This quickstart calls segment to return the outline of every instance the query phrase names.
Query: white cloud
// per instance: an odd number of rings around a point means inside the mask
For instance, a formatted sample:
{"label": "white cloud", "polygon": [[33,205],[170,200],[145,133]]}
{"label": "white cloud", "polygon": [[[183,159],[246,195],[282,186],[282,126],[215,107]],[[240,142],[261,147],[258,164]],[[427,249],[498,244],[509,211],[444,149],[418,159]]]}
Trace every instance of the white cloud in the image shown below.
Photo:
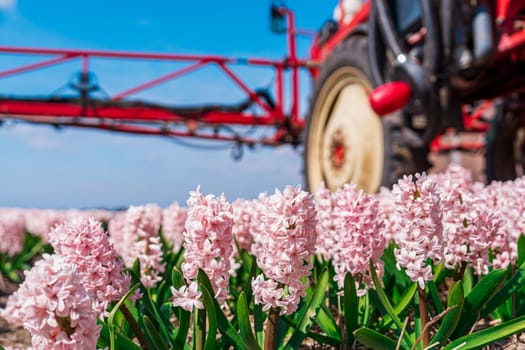
{"label": "white cloud", "polygon": [[17,1],[15,0],[0,0],[0,11],[7,11],[12,10],[16,8]]}

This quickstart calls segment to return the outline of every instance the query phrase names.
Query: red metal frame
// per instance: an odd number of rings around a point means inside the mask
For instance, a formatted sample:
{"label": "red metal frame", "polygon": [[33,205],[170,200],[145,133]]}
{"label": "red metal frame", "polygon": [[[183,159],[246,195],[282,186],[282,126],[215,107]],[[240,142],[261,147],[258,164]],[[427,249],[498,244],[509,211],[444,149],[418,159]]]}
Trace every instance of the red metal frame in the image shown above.
{"label": "red metal frame", "polygon": [[[12,54],[42,56],[43,61],[1,71],[0,78],[5,78],[77,59],[81,60],[81,72],[88,74],[90,59],[118,59],[186,62],[187,66],[114,94],[110,99],[113,104],[98,104],[96,108],[81,102],[55,101],[0,98],[0,119],[16,119],[36,123],[84,127],[142,134],[149,134],[243,142],[249,144],[278,144],[297,141],[305,123],[299,113],[299,69],[308,68],[313,76],[317,76],[319,64],[360,25],[368,21],[371,1],[366,1],[348,24],[341,18],[338,31],[323,45],[319,47],[317,37],[313,41],[309,59],[301,59],[297,56],[296,39],[302,32],[296,29],[294,14],[286,8],[279,9],[287,22],[287,57],[281,61],[258,58],[242,59],[222,56],[119,52],[113,51],[49,49],[39,48],[0,47],[0,54]],[[259,107],[257,114],[248,112],[238,113],[210,110],[198,118],[193,119],[176,113],[173,109],[144,105],[126,105],[117,103],[142,91],[167,82],[209,65],[214,65]],[[499,34],[498,53],[494,58],[494,64],[503,59],[520,59],[520,55],[514,55],[525,47],[525,28],[515,28],[514,20],[525,7],[525,0],[495,0],[493,4]],[[273,68],[276,75],[275,106],[271,106],[251,88],[231,69],[231,65],[243,65]],[[271,139],[258,140],[222,133],[221,125],[240,125],[271,126],[277,128]],[[464,113],[464,123],[466,130],[474,132],[485,132],[489,127],[480,120],[484,104],[471,114]],[[290,111],[285,111],[284,80],[286,71],[291,71]],[[432,144],[439,151],[439,136]],[[477,145],[469,145],[475,150]]]}
{"label": "red metal frame", "polygon": [[[189,65],[169,73],[129,88],[110,97],[111,104],[98,103],[94,108],[91,103],[60,101],[0,98],[0,119],[14,119],[37,123],[93,128],[142,134],[150,134],[241,142],[254,145],[256,140],[235,135],[222,135],[220,125],[229,125],[275,126],[277,130],[273,138],[258,141],[265,144],[278,144],[297,137],[305,124],[299,114],[299,69],[306,67],[312,62],[299,59],[297,55],[295,37],[301,33],[295,29],[294,13],[283,7],[280,12],[287,19],[287,57],[282,60],[274,60],[259,58],[242,59],[222,56],[124,52],[91,50],[74,50],[12,47],[6,46],[0,47],[0,54],[11,54],[41,56],[57,56],[52,58],[6,70],[0,72],[0,79],[63,63],[75,59],[81,59],[81,72],[87,75],[90,59],[116,59],[185,62]],[[200,117],[189,120],[187,116],[179,115],[172,109],[168,108],[119,104],[117,103],[137,93],[169,81],[209,65],[214,65],[230,79],[261,111],[237,113],[209,110]],[[248,65],[258,67],[274,68],[276,75],[276,92],[275,107],[263,99],[229,67],[233,65]],[[285,112],[284,73],[291,69],[291,106],[289,112]],[[182,126],[187,125],[187,131],[175,130]],[[149,126],[133,125],[146,122]]]}

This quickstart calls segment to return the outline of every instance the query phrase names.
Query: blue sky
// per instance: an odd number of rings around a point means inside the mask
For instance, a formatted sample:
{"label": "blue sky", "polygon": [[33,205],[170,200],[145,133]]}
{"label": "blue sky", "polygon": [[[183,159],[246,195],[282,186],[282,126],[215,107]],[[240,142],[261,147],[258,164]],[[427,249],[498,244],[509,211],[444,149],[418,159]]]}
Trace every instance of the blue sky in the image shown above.
{"label": "blue sky", "polygon": [[[134,136],[68,128],[58,131],[46,126],[33,126],[19,124],[0,126],[0,206],[61,208],[102,206],[112,207],[153,202],[166,206],[175,201],[185,203],[189,191],[200,185],[203,193],[224,194],[230,201],[238,197],[253,198],[259,193],[302,183],[302,162],[301,149],[295,150],[287,146],[275,149],[259,148],[253,152],[247,150],[239,163],[230,158],[230,150],[204,151],[182,147],[165,138],[148,136]],[[130,1],[0,0],[0,45],[177,53],[205,53],[244,57],[254,56],[280,59],[285,54],[285,38],[269,32],[269,1],[207,1]],[[180,104],[239,101],[243,95],[216,70],[210,68],[137,95],[137,98]],[[97,75],[101,86],[110,93],[115,93],[173,70],[177,65],[155,62],[135,63],[105,60],[92,62],[91,68]],[[71,75],[80,69],[79,61],[13,78],[0,79],[0,94],[45,95],[66,84]],[[330,15],[337,1],[291,0],[286,4],[295,10],[297,26],[301,28],[318,29]],[[272,82],[272,71],[240,67],[235,69],[252,87],[265,86]],[[0,56],[0,70],[31,62],[31,58],[15,56]],[[306,74],[301,77],[302,114],[306,111],[311,82]],[[308,52],[310,39],[299,39],[299,52],[304,58]]]}

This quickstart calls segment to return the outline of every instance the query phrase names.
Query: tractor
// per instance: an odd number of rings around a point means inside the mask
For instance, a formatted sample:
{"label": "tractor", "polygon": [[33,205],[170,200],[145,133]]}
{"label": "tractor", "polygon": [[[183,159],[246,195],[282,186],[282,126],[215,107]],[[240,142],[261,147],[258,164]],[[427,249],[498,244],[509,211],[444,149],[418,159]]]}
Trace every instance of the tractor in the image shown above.
{"label": "tractor", "polygon": [[[292,145],[304,147],[304,168],[306,187],[314,193],[322,183],[332,191],[349,182],[370,193],[392,185],[404,174],[427,171],[431,165],[429,153],[455,151],[484,152],[486,181],[511,179],[524,174],[525,52],[525,0],[368,0],[340,0],[335,9],[333,19],[327,20],[315,34],[308,57],[303,59],[297,55],[296,37],[300,32],[295,26],[294,13],[280,3],[271,7],[271,22],[273,31],[287,34],[287,56],[280,60],[184,54],[31,48],[0,46],[0,54],[45,57],[40,61],[0,71],[0,79],[75,60],[81,61],[81,68],[64,87],[73,93],[26,97],[14,95],[0,95],[0,121],[11,120],[62,127],[81,127],[128,133],[228,142],[233,144],[233,158],[241,158],[244,147]],[[176,106],[153,101],[143,101],[135,98],[138,93],[209,65],[217,66],[247,97],[236,104],[213,104],[197,106]],[[101,82],[90,68],[91,61],[100,59],[175,62],[187,65],[122,91],[100,97]],[[274,70],[276,87],[273,92],[248,86],[233,69],[234,65],[247,65]],[[311,74],[313,84],[307,117],[299,116],[299,70],[306,70]],[[238,131],[237,126],[274,128],[274,135],[261,138]],[[445,142],[451,133],[471,133],[482,136],[473,142],[461,141]],[[287,77],[291,92],[284,92]]]}
{"label": "tractor", "polygon": [[[314,78],[310,107],[304,134],[304,162],[307,187],[314,192],[322,182],[331,190],[351,181],[367,192],[376,192],[382,186],[390,187],[403,174],[426,171],[430,166],[428,156],[431,149],[443,152],[454,150],[481,152],[485,155],[486,181],[511,179],[524,174],[524,101],[522,97],[525,90],[525,1],[397,0],[377,0],[369,1],[341,0],[337,6],[333,20],[328,20],[317,34],[311,48],[311,59],[320,63],[319,68],[312,71]],[[483,134],[480,142],[445,144],[443,136],[451,131]]]}

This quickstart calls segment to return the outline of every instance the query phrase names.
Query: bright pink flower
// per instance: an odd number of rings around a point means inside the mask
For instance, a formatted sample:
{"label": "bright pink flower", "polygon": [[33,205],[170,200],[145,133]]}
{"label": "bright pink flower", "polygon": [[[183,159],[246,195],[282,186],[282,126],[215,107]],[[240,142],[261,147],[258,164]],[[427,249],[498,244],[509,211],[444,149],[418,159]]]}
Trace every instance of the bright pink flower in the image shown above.
{"label": "bright pink flower", "polygon": [[182,248],[183,238],[183,233],[185,229],[185,223],[187,216],[187,208],[181,207],[175,202],[170,206],[163,210],[163,215],[162,232],[165,240],[173,244],[173,252],[176,253]]}
{"label": "bright pink flower", "polygon": [[83,287],[83,282],[74,265],[67,262],[61,257],[57,255],[49,255],[45,254],[42,260],[38,261],[31,270],[26,272],[26,278],[16,294],[16,305],[20,308],[20,313],[23,317],[23,326],[31,333],[33,346],[37,349],[95,349],[101,327],[97,325],[96,313],[92,308],[92,301],[88,294]]}
{"label": "bright pink flower", "polygon": [[196,282],[192,281],[189,286],[184,285],[178,290],[173,287],[170,287],[173,297],[174,295],[173,305],[178,306],[190,312],[195,308],[200,309],[204,308],[202,301],[202,292],[198,291],[198,286]]}
{"label": "bright pink flower", "polygon": [[[255,299],[256,304],[266,304],[262,296],[272,295],[276,297],[276,291],[283,287],[288,291],[280,297],[281,314],[291,314],[296,310],[300,299],[305,296],[305,291],[308,282],[303,282],[304,277],[309,276],[311,271],[311,258],[315,251],[316,235],[315,231],[317,222],[313,196],[301,190],[300,186],[295,187],[287,186],[282,193],[276,189],[275,193],[266,200],[266,210],[260,218],[263,232],[258,238],[257,263],[267,278],[273,282],[262,283],[263,277],[258,277],[252,281],[255,295],[260,297]],[[258,290],[258,288],[272,287],[268,291]]]}
{"label": "bright pink flower", "polygon": [[380,215],[378,198],[358,189],[352,184],[347,184],[335,192],[335,200],[337,205],[334,215],[335,226],[337,233],[337,248],[333,253],[333,263],[336,274],[334,278],[341,290],[343,288],[345,275],[349,272],[353,275],[356,281],[356,287],[359,295],[363,295],[372,283],[370,271],[370,261],[374,264],[376,270],[381,276],[383,264],[380,258],[385,248],[386,242],[382,233],[384,225]]}
{"label": "bright pink flower", "polygon": [[118,300],[128,291],[130,282],[129,276],[123,273],[122,261],[118,260],[115,251],[100,223],[93,218],[87,219],[80,217],[56,227],[50,234],[49,238],[56,254],[64,257],[65,261],[75,265],[84,287],[94,303],[93,308],[98,314],[105,315],[109,302]]}
{"label": "bright pink flower", "polygon": [[190,283],[197,278],[198,269],[202,269],[208,276],[215,292],[215,296],[220,304],[224,303],[228,294],[231,268],[231,257],[233,253],[233,238],[232,233],[233,217],[232,208],[223,195],[216,197],[212,195],[205,196],[199,192],[199,187],[196,191],[192,191],[188,200],[188,215],[185,226],[184,239],[184,252],[185,260],[182,265],[182,271],[186,281]]}
{"label": "bright pink flower", "polygon": [[431,267],[427,263],[427,258],[439,263],[443,258],[443,247],[441,206],[439,192],[436,182],[422,174],[405,176],[394,185],[392,192],[396,199],[396,214],[400,219],[398,233],[395,238],[399,248],[394,250],[397,260],[398,268],[404,267],[412,281],[417,282],[420,288],[424,288],[426,282],[433,278]]}

